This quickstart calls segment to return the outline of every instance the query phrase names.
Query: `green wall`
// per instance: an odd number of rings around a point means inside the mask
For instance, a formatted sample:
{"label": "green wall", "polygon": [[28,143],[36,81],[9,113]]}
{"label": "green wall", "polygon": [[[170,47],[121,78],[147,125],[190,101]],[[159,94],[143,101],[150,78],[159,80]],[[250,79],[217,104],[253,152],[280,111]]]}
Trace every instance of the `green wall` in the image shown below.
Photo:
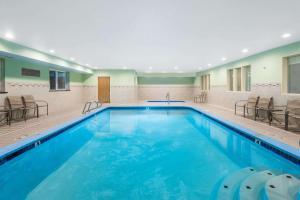
{"label": "green wall", "polygon": [[275,83],[282,82],[282,68],[283,64],[282,61],[283,57],[291,56],[293,55],[300,54],[300,42],[295,43],[273,49],[257,54],[223,65],[217,67],[212,69],[197,73],[197,76],[195,81],[195,85],[200,85],[200,75],[209,73],[211,78],[211,86],[218,85],[227,85],[227,70],[231,68],[241,67],[244,66],[251,65],[251,74],[252,84],[259,83]]}
{"label": "green wall", "polygon": [[[52,64],[47,64],[39,62],[32,62],[23,60],[19,60],[5,57],[0,57],[4,59],[5,61],[5,77],[7,81],[31,82],[48,82],[49,80],[49,69],[61,69],[55,66],[50,65]],[[21,72],[22,68],[24,68],[40,70],[40,77],[26,76],[22,76]],[[70,71],[70,82],[73,83],[79,83],[81,84],[83,80],[83,75],[80,73]]]}
{"label": "green wall", "polygon": [[193,77],[138,77],[138,84],[145,85],[151,84],[164,85],[162,84],[171,85],[193,85],[194,83],[195,78]]}
{"label": "green wall", "polygon": [[93,74],[87,74],[83,75],[83,81],[84,85],[96,86],[98,83],[98,77],[101,76],[109,76],[110,78],[110,82],[111,86],[134,86],[137,84],[137,80],[136,73],[134,70],[95,70]]}

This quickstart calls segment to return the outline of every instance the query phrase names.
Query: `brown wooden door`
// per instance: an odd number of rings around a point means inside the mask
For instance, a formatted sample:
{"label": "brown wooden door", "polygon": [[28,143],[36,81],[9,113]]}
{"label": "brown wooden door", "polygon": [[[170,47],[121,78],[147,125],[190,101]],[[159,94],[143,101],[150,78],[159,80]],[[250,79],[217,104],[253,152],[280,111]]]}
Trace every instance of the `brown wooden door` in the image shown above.
{"label": "brown wooden door", "polygon": [[98,100],[103,103],[110,103],[110,77],[98,77]]}

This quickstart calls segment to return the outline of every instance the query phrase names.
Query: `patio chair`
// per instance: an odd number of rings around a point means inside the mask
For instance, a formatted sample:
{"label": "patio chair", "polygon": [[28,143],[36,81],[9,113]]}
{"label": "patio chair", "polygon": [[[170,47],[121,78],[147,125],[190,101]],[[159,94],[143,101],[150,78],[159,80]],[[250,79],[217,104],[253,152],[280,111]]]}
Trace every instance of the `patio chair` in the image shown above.
{"label": "patio chair", "polygon": [[194,96],[194,103],[205,103],[207,98],[207,93],[204,91],[203,91],[198,95]]}
{"label": "patio chair", "polygon": [[274,120],[280,123],[281,125],[283,122],[285,130],[288,130],[290,126],[295,127],[293,128],[299,129],[300,125],[300,99],[296,99],[292,100],[288,100],[286,106],[274,106],[274,108],[270,113],[270,126]]}
{"label": "patio chair", "polygon": [[248,116],[250,112],[248,111],[252,111],[254,118],[255,116],[255,110],[258,103],[260,97],[259,96],[253,97],[255,96],[251,96],[246,100],[240,100],[235,103],[235,114],[237,114],[237,109],[239,108],[243,108],[243,117],[246,117],[246,112],[247,114]]}
{"label": "patio chair", "polygon": [[26,122],[26,115],[30,108],[25,108],[23,104],[21,96],[7,96],[5,99],[5,108],[8,112],[9,117],[9,121],[11,121],[15,118],[16,120],[20,114],[21,115],[20,118],[25,120]]}
{"label": "patio chair", "polygon": [[263,97],[261,98],[260,98],[255,109],[255,116],[254,120],[261,119],[259,120],[264,121],[265,119],[270,120],[270,115],[269,117],[270,112],[273,108],[274,106],[273,101],[273,97]]}
{"label": "patio chair", "polygon": [[36,112],[37,118],[39,117],[40,108],[44,107],[46,108],[46,112],[48,116],[48,103],[46,101],[42,100],[35,100],[33,96],[31,95],[23,95],[22,98],[22,102],[25,108],[33,109],[34,111],[34,116]]}

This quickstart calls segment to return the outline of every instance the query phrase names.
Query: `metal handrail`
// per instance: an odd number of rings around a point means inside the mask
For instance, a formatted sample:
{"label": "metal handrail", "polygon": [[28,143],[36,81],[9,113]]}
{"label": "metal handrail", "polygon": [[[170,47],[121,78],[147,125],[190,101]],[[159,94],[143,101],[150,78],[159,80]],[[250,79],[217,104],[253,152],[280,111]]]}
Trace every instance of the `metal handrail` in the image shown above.
{"label": "metal handrail", "polygon": [[170,93],[168,91],[166,95],[166,99],[168,103],[169,105],[170,103]]}
{"label": "metal handrail", "polygon": [[[86,102],[83,109],[82,114],[85,114],[102,106],[102,103],[98,101],[90,101]],[[95,106],[91,106],[94,104],[95,104]]]}

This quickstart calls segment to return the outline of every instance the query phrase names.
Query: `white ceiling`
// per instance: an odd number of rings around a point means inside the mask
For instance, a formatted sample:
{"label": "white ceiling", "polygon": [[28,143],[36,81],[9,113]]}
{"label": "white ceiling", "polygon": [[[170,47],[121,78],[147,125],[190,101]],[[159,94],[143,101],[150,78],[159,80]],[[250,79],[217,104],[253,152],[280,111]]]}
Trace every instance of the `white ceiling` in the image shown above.
{"label": "white ceiling", "polygon": [[[55,55],[68,59],[73,56],[79,64],[88,64],[94,68],[117,69],[128,68],[143,72],[149,70],[150,65],[153,72],[197,71],[199,67],[207,68],[207,64],[211,63],[212,67],[224,63],[220,58],[227,57],[227,62],[268,49],[300,40],[300,0],[294,0],[84,0],[22,0],[0,0],[0,37],[4,37],[6,32],[10,31],[14,34],[16,42],[47,52],[51,49],[55,49]],[[283,33],[290,33],[291,37],[286,39],[280,38]],[[250,49],[246,55],[240,51],[245,48]]]}

